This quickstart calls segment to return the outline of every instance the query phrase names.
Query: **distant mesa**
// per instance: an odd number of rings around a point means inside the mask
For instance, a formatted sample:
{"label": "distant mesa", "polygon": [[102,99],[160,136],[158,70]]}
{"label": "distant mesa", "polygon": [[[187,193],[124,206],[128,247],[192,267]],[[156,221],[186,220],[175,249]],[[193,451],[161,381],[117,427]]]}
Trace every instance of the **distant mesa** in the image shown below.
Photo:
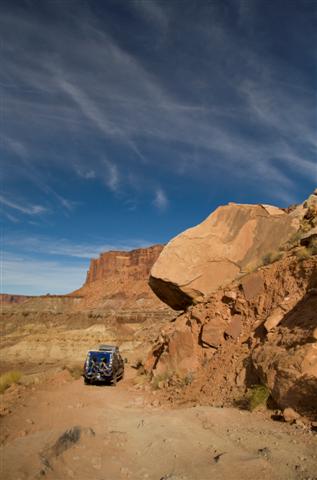
{"label": "distant mesa", "polygon": [[136,316],[143,315],[146,317],[147,312],[153,312],[162,311],[169,312],[170,309],[166,307],[152,291],[148,284],[148,280],[151,269],[162,250],[164,246],[159,244],[145,248],[141,248],[130,251],[109,251],[100,254],[99,258],[91,260],[85,283],[81,288],[72,293],[72,295],[80,295],[84,298],[80,305],[80,308],[91,309],[99,309],[115,311],[133,311]]}
{"label": "distant mesa", "polygon": [[0,294],[0,302],[3,304],[11,305],[14,304],[19,304],[23,303],[27,300],[31,298],[33,298],[33,296],[22,295],[14,294],[10,294],[2,293],[4,294]]}

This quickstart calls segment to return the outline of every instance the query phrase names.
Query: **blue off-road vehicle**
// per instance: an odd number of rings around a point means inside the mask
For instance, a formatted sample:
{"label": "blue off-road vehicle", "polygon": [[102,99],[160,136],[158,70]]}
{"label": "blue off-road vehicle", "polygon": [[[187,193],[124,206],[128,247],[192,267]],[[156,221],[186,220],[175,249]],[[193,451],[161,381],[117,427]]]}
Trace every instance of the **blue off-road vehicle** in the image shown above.
{"label": "blue off-road vehicle", "polygon": [[118,346],[105,345],[101,345],[98,350],[89,351],[84,366],[84,380],[86,384],[99,383],[111,383],[115,386],[118,379],[123,378],[124,372],[124,362],[120,354]]}

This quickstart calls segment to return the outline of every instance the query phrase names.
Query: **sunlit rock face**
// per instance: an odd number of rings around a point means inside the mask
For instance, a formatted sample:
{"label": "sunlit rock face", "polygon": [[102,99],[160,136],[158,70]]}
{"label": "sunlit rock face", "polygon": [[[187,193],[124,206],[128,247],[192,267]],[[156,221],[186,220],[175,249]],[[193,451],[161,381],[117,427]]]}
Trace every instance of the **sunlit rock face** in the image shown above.
{"label": "sunlit rock face", "polygon": [[273,206],[263,205],[243,205],[231,204],[219,207],[205,220],[200,224],[185,231],[173,239],[166,245],[152,268],[149,283],[152,289],[160,299],[176,310],[186,309],[190,305],[201,301],[218,288],[227,284],[242,274],[251,270],[262,262],[264,255],[274,252],[297,231],[299,224],[298,217]]}

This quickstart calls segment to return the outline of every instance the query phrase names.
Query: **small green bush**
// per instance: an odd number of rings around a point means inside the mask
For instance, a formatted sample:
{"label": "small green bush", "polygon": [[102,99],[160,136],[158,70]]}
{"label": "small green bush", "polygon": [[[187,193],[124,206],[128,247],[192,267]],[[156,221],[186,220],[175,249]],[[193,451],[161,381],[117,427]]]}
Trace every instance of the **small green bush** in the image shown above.
{"label": "small green bush", "polygon": [[14,384],[18,383],[22,376],[22,373],[18,371],[10,371],[5,373],[0,376],[0,393],[4,393],[5,390],[13,384]]}
{"label": "small green bush", "polygon": [[151,383],[154,390],[156,390],[160,388],[159,384],[161,383],[159,382],[167,382],[171,379],[173,375],[171,372],[167,371],[165,372],[157,375],[152,378],[152,382]]}
{"label": "small green bush", "polygon": [[243,268],[243,274],[247,274],[251,273],[255,271],[264,264],[261,263],[263,262],[256,261],[252,261]]}
{"label": "small green bush", "polygon": [[268,265],[275,262],[279,260],[283,257],[283,253],[282,252],[275,251],[273,252],[269,252],[262,257],[262,265]]}
{"label": "small green bush", "polygon": [[268,400],[270,396],[270,392],[268,388],[264,385],[255,385],[251,387],[251,388],[248,395],[248,409],[251,411],[255,410],[258,407],[262,405],[266,405],[267,401]]}
{"label": "small green bush", "polygon": [[190,371],[189,373],[184,376],[185,377],[180,378],[180,386],[184,387],[190,385],[193,381],[193,375]]}
{"label": "small green bush", "polygon": [[303,247],[296,251],[296,257],[298,257],[300,259],[306,259],[310,257],[312,253],[310,249],[311,248]]}

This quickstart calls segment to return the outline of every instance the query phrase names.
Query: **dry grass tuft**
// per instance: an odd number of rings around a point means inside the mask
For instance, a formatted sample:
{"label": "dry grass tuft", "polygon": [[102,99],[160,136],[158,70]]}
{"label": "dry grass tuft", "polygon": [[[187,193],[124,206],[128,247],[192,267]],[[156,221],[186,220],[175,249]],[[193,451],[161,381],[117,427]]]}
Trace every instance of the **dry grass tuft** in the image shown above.
{"label": "dry grass tuft", "polygon": [[18,383],[22,376],[22,373],[19,371],[10,371],[5,373],[0,376],[0,393],[4,393],[5,390],[13,384],[14,384]]}
{"label": "dry grass tuft", "polygon": [[311,252],[310,248],[304,247],[302,247],[295,252],[297,258],[302,259],[306,259],[310,257],[312,253]]}
{"label": "dry grass tuft", "polygon": [[81,366],[77,365],[72,365],[74,366],[64,366],[63,368],[69,371],[69,372],[74,379],[77,380],[83,375],[83,369]]}

